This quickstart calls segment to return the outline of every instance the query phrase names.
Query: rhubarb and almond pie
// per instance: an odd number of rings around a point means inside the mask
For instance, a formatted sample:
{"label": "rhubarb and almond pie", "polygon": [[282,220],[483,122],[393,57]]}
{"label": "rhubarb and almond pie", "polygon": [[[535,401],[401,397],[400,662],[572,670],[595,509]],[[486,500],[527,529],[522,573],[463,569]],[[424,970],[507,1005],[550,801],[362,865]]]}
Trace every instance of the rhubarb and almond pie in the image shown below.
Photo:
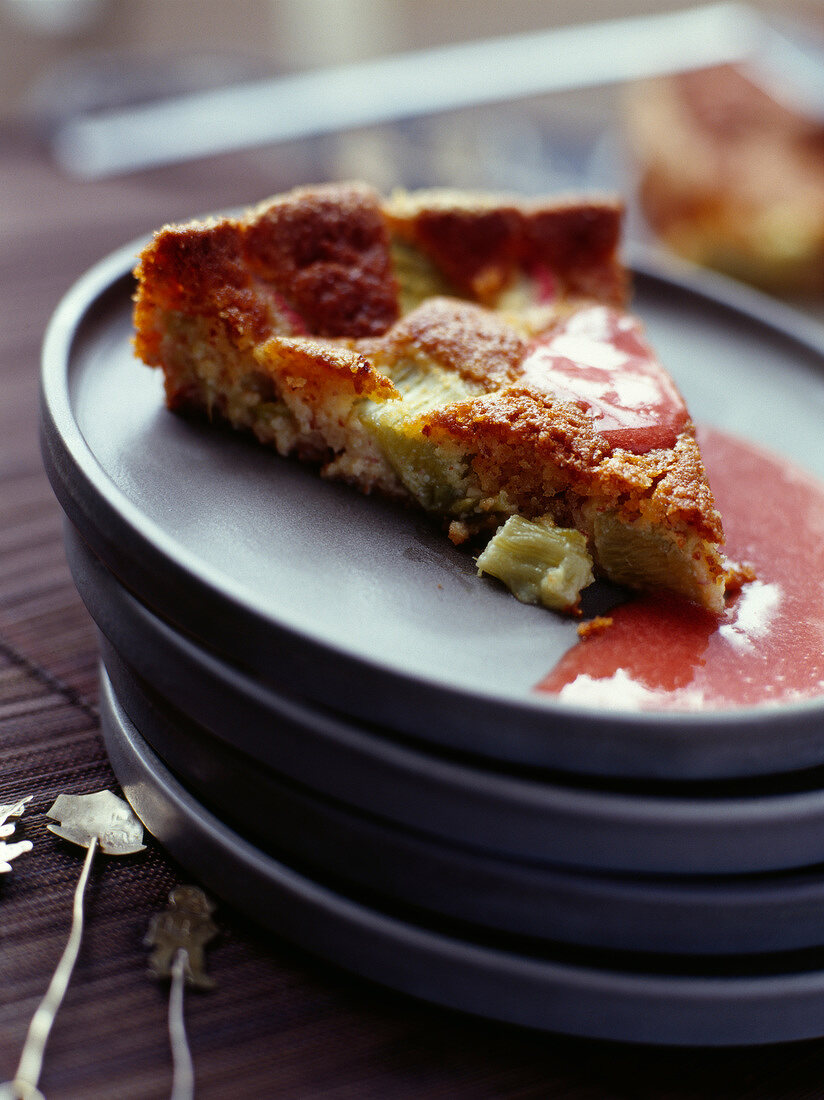
{"label": "rhubarb and almond pie", "polygon": [[322,476],[407,502],[439,520],[451,540],[477,555],[478,571],[503,581],[520,600],[575,613],[582,589],[598,575],[632,588],[670,590],[717,613],[736,576],[721,552],[722,524],[707,480],[692,421],[680,393],[648,342],[642,324],[627,308],[630,281],[620,259],[622,208],[615,200],[570,198],[533,200],[435,189],[381,196],[365,184],[345,183],[299,188],[234,216],[163,227],[142,252],[136,270],[135,349],[145,363],[163,370],[168,408],[226,422],[280,453],[315,465]]}

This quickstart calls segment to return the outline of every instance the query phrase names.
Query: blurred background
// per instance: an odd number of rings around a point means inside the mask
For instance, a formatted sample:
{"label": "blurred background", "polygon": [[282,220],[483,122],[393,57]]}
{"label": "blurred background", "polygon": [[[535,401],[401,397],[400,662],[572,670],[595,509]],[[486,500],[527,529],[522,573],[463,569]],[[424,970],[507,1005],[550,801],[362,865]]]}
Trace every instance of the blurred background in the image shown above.
{"label": "blurred background", "polygon": [[[40,81],[69,60],[92,62],[92,56],[114,50],[166,56],[173,51],[189,56],[220,54],[242,67],[244,60],[255,72],[281,73],[442,43],[642,13],[672,10],[691,6],[683,0],[539,0],[275,0],[95,0],[1,0],[0,5],[0,111],[7,117],[26,109]],[[763,0],[755,6],[779,11],[787,7],[781,0]]]}
{"label": "blurred background", "polygon": [[[87,0],[0,0],[0,226],[13,230],[15,218],[40,190],[44,204],[61,200],[61,179],[79,203],[89,194],[101,219],[116,210],[124,232],[149,231],[161,205],[168,220],[194,215],[214,206],[250,203],[291,185],[337,178],[362,178],[383,190],[432,184],[542,192],[579,188],[618,190],[629,200],[628,236],[661,240],[688,258],[733,272],[778,292],[810,294],[809,257],[805,253],[803,278],[787,278],[787,252],[815,251],[813,298],[824,294],[824,124],[805,120],[800,142],[794,134],[790,160],[804,146],[804,163],[796,165],[805,193],[788,214],[785,192],[793,172],[771,182],[772,194],[753,197],[755,228],[723,225],[713,191],[708,214],[707,195],[679,194],[681,170],[717,157],[711,172],[731,178],[765,176],[761,166],[777,158],[759,133],[760,163],[730,163],[725,147],[745,128],[739,105],[730,107],[728,90],[700,120],[709,134],[684,136],[664,117],[644,121],[645,140],[668,145],[669,179],[642,179],[659,150],[631,148],[625,86],[613,84],[523,98],[295,140],[258,144],[248,150],[122,173],[85,191],[57,159],[55,141],[62,125],[76,117],[165,98],[457,42],[689,8],[682,0],[482,0]],[[773,252],[781,253],[781,277],[770,286],[771,273],[737,254],[738,237],[760,237],[767,222]],[[824,4],[811,1],[758,0],[749,6],[769,15],[798,15],[802,26],[824,27]],[[682,219],[687,206],[693,221],[700,205],[703,237],[691,239]],[[765,115],[757,103],[745,125],[763,131]],[[187,130],[195,131],[209,120],[193,116]],[[717,180],[702,180],[704,191],[717,189]],[[740,195],[732,195],[733,207],[748,206]],[[32,176],[32,157],[39,158],[40,173]],[[54,169],[47,189],[42,168]],[[707,235],[724,246],[707,248]],[[653,88],[646,102],[661,98]],[[784,134],[781,158],[788,152]]]}
{"label": "blurred background", "polygon": [[[231,0],[49,0],[2,0],[0,7],[0,112],[7,117],[26,109],[40,81],[69,60],[87,61],[113,50],[165,56],[174,51],[190,57],[219,54],[242,68],[244,60],[255,72],[282,73],[336,62],[359,60],[384,53],[462,40],[616,17],[690,7],[684,0],[479,0]],[[753,6],[769,11],[789,11],[786,0],[757,0]],[[809,0],[797,9],[815,14],[822,5]]]}

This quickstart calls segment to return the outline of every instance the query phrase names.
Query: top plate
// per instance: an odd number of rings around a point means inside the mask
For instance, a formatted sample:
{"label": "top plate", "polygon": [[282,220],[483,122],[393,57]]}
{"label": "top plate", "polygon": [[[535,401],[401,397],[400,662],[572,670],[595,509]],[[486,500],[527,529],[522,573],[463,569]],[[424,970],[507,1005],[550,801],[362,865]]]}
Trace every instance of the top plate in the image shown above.
{"label": "top plate", "polygon": [[[677,779],[712,778],[784,772],[824,764],[824,700],[694,714],[627,714],[576,708],[535,693],[534,686],[577,639],[574,622],[522,604],[494,583],[476,576],[473,561],[417,514],[318,478],[315,473],[238,435],[171,415],[164,407],[161,374],[135,361],[131,346],[131,269],[142,241],[109,257],[80,280],[59,306],[45,339],[40,422],[44,459],[53,487],[70,520],[120,581],[157,614],[213,652],[282,690],[430,743],[499,760],[590,774]],[[660,270],[646,254],[635,256],[635,309],[684,394],[695,420],[749,438],[824,477],[820,427],[824,403],[823,338],[818,327],[769,300],[715,277]]]}

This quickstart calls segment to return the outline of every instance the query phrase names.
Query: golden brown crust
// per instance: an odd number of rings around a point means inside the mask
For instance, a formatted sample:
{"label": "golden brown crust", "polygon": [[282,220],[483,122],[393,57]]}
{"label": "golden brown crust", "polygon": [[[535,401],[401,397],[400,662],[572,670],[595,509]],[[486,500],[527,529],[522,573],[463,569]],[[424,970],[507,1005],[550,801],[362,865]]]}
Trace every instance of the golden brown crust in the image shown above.
{"label": "golden brown crust", "polygon": [[656,479],[654,488],[643,514],[653,521],[672,526],[688,526],[710,542],[723,542],[722,522],[706,477],[692,422],[680,434],[677,444],[670,451],[658,452],[667,459],[661,463],[662,470]]}
{"label": "golden brown crust", "polygon": [[687,526],[711,542],[723,541],[722,523],[704,472],[691,421],[682,432],[674,448],[654,450],[640,456],[611,446],[593,429],[590,418],[574,404],[557,401],[547,394],[517,384],[439,410],[427,416],[422,431],[432,440],[457,442],[467,449],[484,493],[490,497],[504,491],[520,513],[530,517],[546,513],[558,505],[557,495],[562,489],[583,497],[594,498],[620,512],[628,522],[641,517],[652,523],[671,528]]}
{"label": "golden brown crust", "polygon": [[259,207],[242,218],[164,228],[143,253],[136,271],[139,285],[135,316],[138,354],[148,362],[156,363],[162,320],[157,319],[158,310],[219,317],[238,343],[255,344],[275,332],[312,334],[320,337],[361,336],[385,331],[398,316],[397,289],[389,254],[389,239],[377,195],[368,188],[339,185],[296,191]]}
{"label": "golden brown crust", "polygon": [[622,305],[627,300],[628,284],[626,270],[614,261],[620,241],[623,211],[619,203],[570,204],[553,209],[533,209],[526,221],[524,248],[528,263],[547,268],[561,279],[568,295],[595,299],[601,302]]}
{"label": "golden brown crust", "polygon": [[300,189],[257,208],[247,220],[244,236],[246,260],[255,272],[279,291],[305,323],[305,331],[318,336],[364,336],[384,332],[398,316],[398,292],[390,257],[388,232],[377,193],[365,186],[352,184]]}
{"label": "golden brown crust", "polygon": [[255,349],[255,357],[259,364],[285,385],[294,390],[298,390],[315,404],[321,403],[326,395],[337,397],[343,394],[380,401],[399,397],[390,379],[378,371],[364,355],[344,347],[295,338],[275,336]]}
{"label": "golden brown crust", "polygon": [[407,195],[387,207],[387,216],[391,231],[421,249],[450,280],[458,292],[490,306],[511,281],[516,271],[524,271],[544,281],[544,295],[555,297],[591,296],[601,301],[624,304],[627,292],[627,276],[618,259],[623,209],[618,201],[586,202],[571,200],[545,204],[505,201],[493,208],[466,200],[466,206],[442,205],[438,192],[423,192],[419,201],[410,203]]}
{"label": "golden brown crust", "polygon": [[546,485],[547,470],[563,471],[565,482],[576,483],[582,489],[591,482],[600,461],[609,454],[609,446],[592,431],[591,419],[574,404],[557,401],[548,394],[515,384],[435,411],[427,416],[422,431],[428,437],[439,442],[451,440],[469,448],[477,445],[477,461],[485,489],[492,495],[498,491],[500,478],[517,487],[518,499],[525,505],[529,496],[535,497],[536,510],[530,508],[525,514],[540,515],[546,500],[540,499],[558,491],[557,475]]}
{"label": "golden brown crust", "polygon": [[597,636],[603,634],[612,626],[614,621],[611,616],[597,616],[592,619],[585,622],[578,626],[577,631],[578,636],[584,639]]}
{"label": "golden brown crust", "polygon": [[389,223],[393,232],[410,241],[430,257],[459,293],[484,301],[493,301],[504,287],[520,258],[520,243],[522,235],[522,218],[516,209],[476,210],[446,209],[420,209],[408,220],[390,216]]}
{"label": "golden brown crust", "polygon": [[413,355],[420,352],[468,381],[492,388],[514,379],[527,350],[526,340],[498,315],[477,305],[450,298],[431,298],[398,322],[383,339],[374,345],[375,354],[396,357],[405,353]]}
{"label": "golden brown crust", "polygon": [[222,318],[227,327],[235,329],[237,336],[245,332],[252,343],[273,328],[265,298],[256,292],[242,252],[242,229],[234,220],[226,219],[216,223],[196,223],[183,227],[167,227],[159,232],[152,243],[143,251],[135,273],[139,286],[134,313],[136,353],[150,365],[162,365],[161,343],[164,333],[163,315],[170,311]]}

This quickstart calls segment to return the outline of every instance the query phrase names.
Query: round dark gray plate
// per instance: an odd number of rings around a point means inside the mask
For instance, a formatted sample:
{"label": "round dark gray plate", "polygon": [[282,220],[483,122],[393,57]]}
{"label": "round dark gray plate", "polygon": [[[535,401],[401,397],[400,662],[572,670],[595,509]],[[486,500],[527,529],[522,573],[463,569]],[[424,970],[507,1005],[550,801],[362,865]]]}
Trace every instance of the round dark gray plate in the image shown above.
{"label": "round dark gray plate", "polygon": [[387,824],[288,782],[243,753],[238,752],[164,705],[103,640],[103,663],[118,702],[149,747],[204,806],[265,851],[329,879],[436,914],[513,935],[612,950],[674,954],[735,955],[793,951],[824,946],[824,873],[820,870],[790,874],[693,878],[604,875],[499,859]]}
{"label": "round dark gray plate", "polygon": [[113,648],[168,705],[275,773],[322,796],[437,839],[506,858],[609,871],[672,874],[739,874],[807,867],[824,862],[824,792],[818,772],[800,790],[777,776],[756,793],[740,787],[720,793],[713,788],[686,793],[637,784],[628,789],[575,785],[554,774],[512,772],[429,751],[277,693],[177,633],[137,601],[68,528],[67,548],[78,591]]}
{"label": "round dark gray plate", "polygon": [[[130,342],[133,245],[107,259],[82,279],[59,306],[46,337],[42,377],[42,437],[45,466],[67,515],[107,566],[158,615],[261,680],[363,721],[379,723],[430,743],[501,760],[588,774],[683,778],[766,774],[824,763],[824,700],[704,714],[628,714],[576,708],[535,693],[534,686],[576,640],[575,624],[541,609],[521,605],[498,585],[476,576],[473,561],[418,515],[318,478],[314,472],[232,433],[184,421],[164,410],[161,375],[134,360]],[[635,308],[699,421],[748,437],[801,463],[813,473],[824,473],[820,423],[824,397],[820,330],[763,299],[718,281],[657,273],[638,258]]]}
{"label": "round dark gray plate", "polygon": [[176,781],[143,741],[118,704],[104,677],[101,704],[102,728],[113,766],[125,794],[145,826],[201,884],[275,933],[340,966],[402,992],[473,1014],[538,1029],[594,1038],[648,1043],[717,1046],[782,1042],[824,1035],[824,971],[803,967],[792,955],[787,970],[753,961],[726,974],[720,967],[690,974],[668,972],[664,965],[633,969],[618,962],[621,956],[560,949],[540,955],[457,934],[453,929],[359,902],[265,854],[219,821]]}

